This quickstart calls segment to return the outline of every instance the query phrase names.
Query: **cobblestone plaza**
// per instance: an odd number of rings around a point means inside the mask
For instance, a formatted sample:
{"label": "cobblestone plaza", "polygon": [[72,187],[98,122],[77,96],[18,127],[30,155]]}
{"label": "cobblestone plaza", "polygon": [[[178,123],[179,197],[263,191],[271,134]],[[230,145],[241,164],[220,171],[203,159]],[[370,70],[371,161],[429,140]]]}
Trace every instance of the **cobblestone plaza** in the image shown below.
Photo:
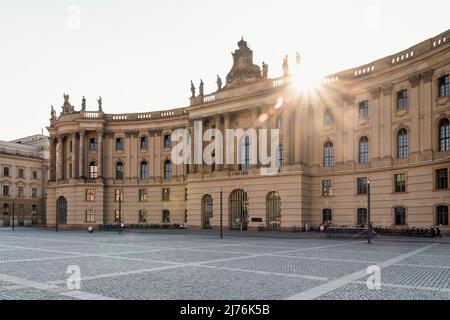
{"label": "cobblestone plaza", "polygon": [[[46,300],[75,299],[90,300],[94,299],[147,300],[248,300],[359,299],[450,299],[450,244],[447,240],[419,239],[405,239],[401,240],[377,239],[370,246],[363,240],[321,239],[290,238],[286,235],[275,238],[242,235],[238,232],[226,234],[225,239],[220,239],[214,232],[134,233],[99,232],[91,234],[84,232],[60,232],[24,229],[12,230],[0,229],[0,299],[42,299]],[[381,290],[369,290],[367,286],[367,268],[374,265],[381,267]],[[71,275],[66,272],[70,266],[77,266],[81,272],[81,288],[69,289],[67,280]]]}

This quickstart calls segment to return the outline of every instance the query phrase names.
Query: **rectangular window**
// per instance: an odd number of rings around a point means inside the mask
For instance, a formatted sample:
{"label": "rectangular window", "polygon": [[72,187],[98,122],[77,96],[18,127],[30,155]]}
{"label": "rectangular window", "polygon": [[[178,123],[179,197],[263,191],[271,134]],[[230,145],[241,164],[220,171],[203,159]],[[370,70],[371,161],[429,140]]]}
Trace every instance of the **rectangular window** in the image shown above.
{"label": "rectangular window", "polygon": [[20,198],[24,198],[24,188],[22,187],[18,187],[18,197]]}
{"label": "rectangular window", "polygon": [[87,210],[86,213],[86,222],[91,222],[89,223],[95,222],[95,210]]}
{"label": "rectangular window", "polygon": [[397,93],[397,111],[407,110],[408,108],[408,91],[406,90],[402,90],[398,92]]}
{"label": "rectangular window", "polygon": [[142,138],[141,136],[140,143],[140,148],[144,150],[148,149],[148,138],[147,136],[143,136]]}
{"label": "rectangular window", "polygon": [[3,176],[6,177],[10,177],[10,171],[9,167],[4,167],[3,170]]}
{"label": "rectangular window", "polygon": [[3,196],[5,197],[9,197],[10,193],[9,192],[10,188],[9,190],[9,186],[3,186]]}
{"label": "rectangular window", "polygon": [[139,192],[139,201],[142,202],[146,202],[147,200],[148,190],[146,189],[140,189]]}
{"label": "rectangular window", "polygon": [[326,107],[324,117],[324,124],[327,126],[329,126],[333,124],[334,123],[334,119],[332,111],[330,107]]}
{"label": "rectangular window", "polygon": [[332,181],[330,180],[323,180],[322,183],[322,196],[332,196]]}
{"label": "rectangular window", "polygon": [[34,199],[38,197],[38,189],[36,188],[32,188],[32,198]]}
{"label": "rectangular window", "polygon": [[124,150],[124,139],[122,138],[117,138],[116,141],[116,150]]}
{"label": "rectangular window", "polygon": [[171,148],[172,146],[171,135],[167,134],[165,135],[164,136],[164,148]]}
{"label": "rectangular window", "polygon": [[32,173],[32,178],[33,180],[37,180],[38,178],[38,174],[36,170],[33,170]]}
{"label": "rectangular window", "polygon": [[95,201],[95,189],[87,189],[86,192],[86,201]]}
{"label": "rectangular window", "polygon": [[366,100],[359,103],[359,119],[367,119],[369,116],[369,104],[368,100]]}
{"label": "rectangular window", "polygon": [[97,138],[90,138],[89,143],[89,148],[92,152],[93,151],[97,150]]}
{"label": "rectangular window", "polygon": [[18,168],[18,178],[24,178],[24,169],[20,168],[19,170]]}
{"label": "rectangular window", "polygon": [[167,210],[163,210],[162,222],[165,223],[170,223],[170,212]]}
{"label": "rectangular window", "polygon": [[367,187],[367,177],[360,177],[362,178],[357,178],[357,194],[360,195],[367,195],[368,190]]}
{"label": "rectangular window", "polygon": [[449,96],[450,92],[449,77],[449,75],[446,75],[438,79],[439,93],[439,97],[442,97]]}
{"label": "rectangular window", "polygon": [[164,188],[162,192],[163,192],[162,195],[162,200],[165,201],[169,201],[170,199],[170,189]]}
{"label": "rectangular window", "polygon": [[121,189],[116,189],[115,192],[115,202],[123,202],[124,197],[123,190]]}
{"label": "rectangular window", "polygon": [[395,180],[395,192],[398,193],[402,193],[406,192],[406,174],[395,174],[394,178]]}
{"label": "rectangular window", "polygon": [[446,168],[444,169],[440,169],[436,170],[436,189],[439,190],[447,190],[448,188],[448,169]]}

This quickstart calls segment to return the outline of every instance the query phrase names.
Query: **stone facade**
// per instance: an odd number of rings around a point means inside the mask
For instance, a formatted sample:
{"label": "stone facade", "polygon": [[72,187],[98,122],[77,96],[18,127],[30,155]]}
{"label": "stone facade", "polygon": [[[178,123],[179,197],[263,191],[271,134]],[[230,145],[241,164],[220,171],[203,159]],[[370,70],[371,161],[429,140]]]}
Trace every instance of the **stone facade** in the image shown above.
{"label": "stone facade", "polygon": [[0,141],[0,203],[1,209],[0,226],[12,226],[14,216],[15,226],[45,225],[45,207],[47,175],[48,141],[48,137],[41,135],[35,135],[10,142]]}
{"label": "stone facade", "polygon": [[[310,92],[296,90],[294,74],[274,79],[267,78],[253,62],[253,53],[242,39],[233,55],[234,62],[225,87],[211,94],[191,97],[190,106],[162,112],[107,114],[102,111],[75,111],[67,99],[60,117],[52,117],[50,127],[50,170],[46,219],[49,227],[58,223],[67,227],[79,227],[112,223],[119,220],[126,224],[186,223],[193,228],[219,227],[220,223],[220,193],[223,193],[223,223],[225,227],[289,229],[293,226],[317,225],[328,222],[340,225],[364,224],[367,206],[366,179],[371,181],[372,197],[372,220],[375,225],[448,226],[450,152],[448,146],[448,121],[450,117],[450,102],[448,90],[448,76],[450,72],[450,30],[399,53],[356,68],[330,75],[321,86]],[[166,143],[167,138],[175,129],[184,128],[193,132],[193,121],[202,121],[203,129],[260,128],[279,128],[284,164],[272,175],[263,175],[264,166],[260,164],[243,168],[238,165],[174,165],[171,161],[171,148]]]}

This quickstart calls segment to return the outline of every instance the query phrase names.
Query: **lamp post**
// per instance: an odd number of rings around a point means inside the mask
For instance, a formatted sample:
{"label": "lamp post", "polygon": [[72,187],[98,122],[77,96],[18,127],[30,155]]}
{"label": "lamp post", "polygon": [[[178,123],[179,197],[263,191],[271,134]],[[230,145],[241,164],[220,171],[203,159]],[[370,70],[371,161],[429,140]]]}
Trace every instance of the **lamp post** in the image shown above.
{"label": "lamp post", "polygon": [[[57,159],[56,161],[56,166],[55,164],[56,169],[55,178],[55,193],[57,201],[56,211],[55,218],[55,231],[58,232],[59,224],[58,226],[59,220],[59,214],[58,210],[62,209],[60,207],[59,209],[60,203],[58,196],[58,177],[59,163]],[[57,158],[57,155],[56,156]]]}
{"label": "lamp post", "polygon": [[122,192],[120,192],[119,197],[119,224],[120,228],[119,230],[119,234],[121,234],[122,230]]}
{"label": "lamp post", "polygon": [[223,239],[223,191],[221,188],[220,193],[220,238]]}
{"label": "lamp post", "polygon": [[368,217],[368,244],[371,244],[372,232],[371,212],[371,184],[369,178],[367,181],[368,205],[368,209],[367,213]]}
{"label": "lamp post", "polygon": [[13,217],[12,221],[13,219],[12,224],[12,229],[14,232],[15,228],[15,203],[13,199],[12,206],[12,219]]}

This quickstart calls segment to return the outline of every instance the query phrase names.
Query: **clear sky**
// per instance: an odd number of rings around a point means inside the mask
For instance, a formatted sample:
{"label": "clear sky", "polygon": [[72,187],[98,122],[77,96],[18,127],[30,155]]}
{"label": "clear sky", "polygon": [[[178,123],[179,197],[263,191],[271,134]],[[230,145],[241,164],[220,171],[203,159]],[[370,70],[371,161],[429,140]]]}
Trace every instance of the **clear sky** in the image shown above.
{"label": "clear sky", "polygon": [[111,113],[152,111],[187,106],[190,93],[190,79],[198,85],[200,79],[204,80],[206,93],[213,91],[217,74],[225,78],[232,64],[231,52],[235,50],[242,35],[254,52],[254,62],[260,65],[263,61],[269,64],[269,77],[281,76],[282,57],[288,53],[293,64],[296,50],[303,53],[303,63],[321,76],[361,65],[394,53],[447,30],[450,26],[450,0],[415,1],[411,0],[349,0],[345,1],[255,0],[53,0],[0,0],[0,140],[8,140],[37,133],[48,124],[51,104],[59,113],[63,100],[63,93],[70,93],[70,102],[80,109],[82,95],[86,96],[88,109],[97,110],[97,97],[102,95],[104,112]]}

